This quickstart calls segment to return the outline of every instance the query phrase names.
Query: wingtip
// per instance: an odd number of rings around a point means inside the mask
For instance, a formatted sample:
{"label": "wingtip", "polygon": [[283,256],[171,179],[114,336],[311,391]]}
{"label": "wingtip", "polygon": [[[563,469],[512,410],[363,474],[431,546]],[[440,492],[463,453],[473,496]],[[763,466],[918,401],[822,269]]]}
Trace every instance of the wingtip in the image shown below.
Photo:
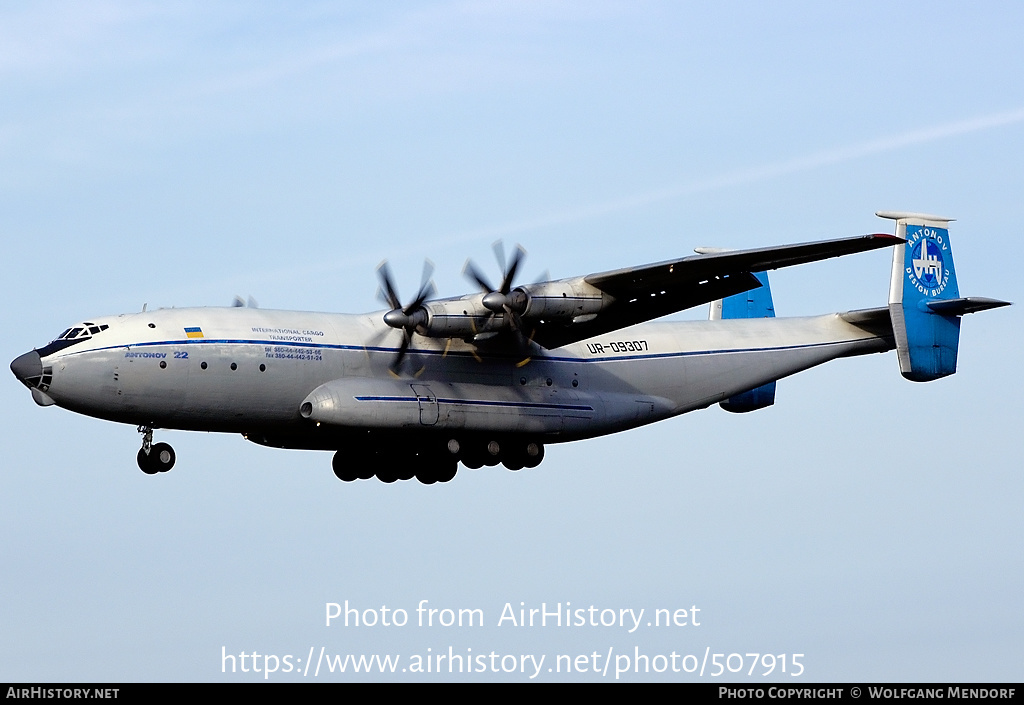
{"label": "wingtip", "polygon": [[883,241],[883,246],[890,246],[905,242],[905,239],[889,233],[877,233],[864,236],[868,239]]}

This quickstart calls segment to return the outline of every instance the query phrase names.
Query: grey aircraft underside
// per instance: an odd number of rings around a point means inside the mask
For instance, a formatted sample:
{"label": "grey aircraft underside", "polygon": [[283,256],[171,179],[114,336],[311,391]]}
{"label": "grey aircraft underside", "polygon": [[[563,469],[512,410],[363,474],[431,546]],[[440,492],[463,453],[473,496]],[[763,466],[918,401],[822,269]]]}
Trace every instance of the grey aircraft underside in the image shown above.
{"label": "grey aircraft underside", "polygon": [[[954,373],[961,315],[1007,304],[988,298],[960,298],[949,244],[948,219],[912,213],[878,213],[896,221],[896,233],[741,251],[699,250],[697,255],[645,266],[521,286],[513,284],[524,253],[519,248],[507,262],[498,245],[503,280],[495,287],[469,262],[465,272],[481,291],[461,298],[434,300],[429,267],[416,297],[403,305],[385,264],[378,270],[388,311],[361,315],[264,310],[251,307],[168,309],[96,318],[74,325],[49,344],[18,357],[10,366],[41,406],[57,405],[87,415],[137,426],[144,438],[137,463],[149,475],[171,469],[176,457],[169,444],[152,442],[154,428],[240,433],[253,442],[273,447],[335,451],[333,465],[339,479],[418,479],[426,484],[453,479],[459,462],[471,468],[501,463],[513,470],[540,464],[545,445],[614,433],[719,403],[729,411],[752,411],[774,403],[775,380],[840,357],[896,350],[906,378],[924,382]],[[882,247],[894,247],[889,305],[873,309],[796,318],[776,318],[765,271]],[[710,302],[708,321],[650,322],[657,317]]]}

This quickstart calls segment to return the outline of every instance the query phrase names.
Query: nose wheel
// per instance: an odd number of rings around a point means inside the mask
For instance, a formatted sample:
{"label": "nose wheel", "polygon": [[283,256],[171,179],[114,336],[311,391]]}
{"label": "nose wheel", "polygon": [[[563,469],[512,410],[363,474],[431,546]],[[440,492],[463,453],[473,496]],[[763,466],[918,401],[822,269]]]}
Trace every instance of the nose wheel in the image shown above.
{"label": "nose wheel", "polygon": [[143,444],[137,456],[137,461],[140,468],[145,474],[152,475],[168,471],[173,467],[176,457],[173,449],[168,443],[152,443],[153,429],[147,426],[140,426],[138,430],[143,434]]}

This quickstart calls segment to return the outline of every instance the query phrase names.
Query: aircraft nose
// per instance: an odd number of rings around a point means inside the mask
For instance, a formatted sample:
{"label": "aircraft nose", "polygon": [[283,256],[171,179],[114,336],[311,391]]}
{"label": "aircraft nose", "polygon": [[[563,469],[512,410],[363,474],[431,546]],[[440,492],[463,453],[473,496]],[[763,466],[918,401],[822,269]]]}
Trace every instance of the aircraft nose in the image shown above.
{"label": "aircraft nose", "polygon": [[41,358],[38,351],[34,350],[18,357],[9,365],[14,375],[22,382],[28,386],[34,386],[34,382],[37,382],[42,375],[42,369]]}

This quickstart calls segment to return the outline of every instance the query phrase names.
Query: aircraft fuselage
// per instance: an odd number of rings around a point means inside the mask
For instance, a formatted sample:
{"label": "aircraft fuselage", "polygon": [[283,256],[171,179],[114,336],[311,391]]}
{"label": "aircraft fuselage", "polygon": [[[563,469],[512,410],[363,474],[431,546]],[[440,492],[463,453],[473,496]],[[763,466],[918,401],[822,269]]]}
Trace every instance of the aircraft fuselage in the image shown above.
{"label": "aircraft fuselage", "polygon": [[331,433],[341,430],[414,431],[445,435],[471,433],[529,434],[549,443],[609,434],[707,406],[743,391],[841,356],[889,350],[892,340],[869,333],[833,314],[806,318],[645,323],[550,351],[534,347],[530,354],[491,354],[457,340],[416,337],[399,375],[390,371],[398,334],[381,323],[381,314],[354,315],[233,308],[167,309],[94,319],[109,329],[41,358],[41,365],[51,370],[49,384],[40,391],[60,407],[99,418],[149,427],[242,433],[256,442],[314,448],[331,447]]}

